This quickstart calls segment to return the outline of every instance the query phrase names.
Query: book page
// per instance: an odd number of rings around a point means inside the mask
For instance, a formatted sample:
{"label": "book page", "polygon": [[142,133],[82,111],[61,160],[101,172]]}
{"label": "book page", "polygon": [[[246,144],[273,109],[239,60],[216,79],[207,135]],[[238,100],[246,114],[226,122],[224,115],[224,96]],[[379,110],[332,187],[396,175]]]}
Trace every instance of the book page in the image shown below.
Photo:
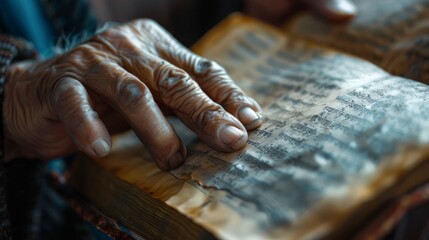
{"label": "book page", "polygon": [[378,65],[382,62],[384,57],[389,51],[393,44],[397,43],[400,39],[409,34],[410,29],[424,20],[429,19],[429,0],[358,0],[355,1],[358,11],[357,16],[349,23],[342,25],[335,25],[324,22],[319,19],[308,14],[298,17],[293,21],[285,26],[286,32],[290,34],[332,47],[366,59]]}
{"label": "book page", "polygon": [[[371,178],[380,173],[383,164],[389,164],[387,159],[402,151],[406,152],[407,145],[422,146],[429,143],[429,105],[429,89],[426,85],[390,75],[374,65],[360,59],[281,36],[266,26],[249,24],[229,23],[237,26],[227,33],[220,34],[217,39],[215,34],[209,35],[195,48],[203,55],[222,64],[244,90],[261,103],[266,116],[262,127],[250,133],[248,146],[241,152],[226,154],[195,146],[183,167],[172,173],[182,179],[190,179],[204,186],[227,191],[229,196],[225,200],[237,205],[237,210],[245,216],[249,209],[266,214],[267,220],[260,227],[291,226],[300,221],[314,206],[328,198],[349,199],[350,203],[363,200],[359,193],[353,192],[354,186],[365,186]],[[391,164],[402,164],[391,160]],[[399,161],[413,161],[413,158]]]}
{"label": "book page", "polygon": [[[161,199],[169,205],[223,239],[297,239],[326,237],[337,229],[348,231],[346,223],[357,223],[363,219],[369,201],[374,202],[380,193],[390,188],[425,180],[427,174],[416,174],[411,182],[405,180],[406,173],[424,163],[428,154],[429,134],[429,89],[426,85],[399,77],[394,77],[372,64],[360,59],[289,38],[263,24],[238,16],[233,16],[205,36],[194,48],[199,53],[222,64],[240,86],[260,103],[264,111],[264,121],[260,128],[249,133],[248,145],[242,150],[232,153],[219,153],[200,142],[182,126],[176,125],[178,133],[188,144],[188,156],[183,166],[168,173],[158,170],[143,150],[133,160],[133,165],[128,166],[127,158],[103,159],[96,160],[99,164],[115,171],[118,176]],[[374,206],[384,204],[389,199],[385,198]],[[124,144],[124,140],[119,139],[114,146]],[[137,137],[130,141],[138,145]]]}

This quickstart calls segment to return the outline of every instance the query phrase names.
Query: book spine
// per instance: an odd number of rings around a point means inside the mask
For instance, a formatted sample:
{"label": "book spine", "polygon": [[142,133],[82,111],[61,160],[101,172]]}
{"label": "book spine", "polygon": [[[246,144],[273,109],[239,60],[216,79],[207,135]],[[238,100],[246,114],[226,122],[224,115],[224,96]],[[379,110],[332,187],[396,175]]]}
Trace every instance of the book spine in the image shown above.
{"label": "book spine", "polygon": [[100,211],[85,200],[76,193],[69,187],[67,185],[61,184],[64,181],[56,181],[54,176],[54,182],[53,184],[56,191],[77,215],[103,233],[107,235],[113,239],[124,240],[143,240],[144,238],[140,236],[128,229],[122,225],[116,220],[105,215]]}

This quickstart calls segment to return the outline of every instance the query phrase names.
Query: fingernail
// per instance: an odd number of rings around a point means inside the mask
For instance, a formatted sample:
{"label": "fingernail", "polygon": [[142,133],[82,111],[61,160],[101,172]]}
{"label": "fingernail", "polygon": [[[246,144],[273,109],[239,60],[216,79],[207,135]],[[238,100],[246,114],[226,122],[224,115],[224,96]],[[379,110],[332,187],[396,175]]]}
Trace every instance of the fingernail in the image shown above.
{"label": "fingernail", "polygon": [[170,169],[174,169],[180,166],[184,161],[184,157],[178,152],[175,153],[175,154],[170,157],[168,161],[169,163]]}
{"label": "fingernail", "polygon": [[333,11],[337,13],[342,14],[352,15],[356,14],[356,8],[354,4],[347,0],[332,0],[327,3],[327,7]]}
{"label": "fingernail", "polygon": [[245,107],[241,109],[238,114],[239,119],[241,122],[246,128],[247,129],[252,129],[260,125],[262,120],[261,119],[261,118],[254,110],[249,107]]}
{"label": "fingernail", "polygon": [[227,145],[233,144],[234,143],[244,136],[244,132],[241,130],[233,126],[227,126],[223,128],[220,133],[220,138],[223,143]]}
{"label": "fingernail", "polygon": [[100,157],[106,156],[110,151],[110,147],[108,143],[102,138],[101,138],[97,140],[92,144],[92,148],[97,156]]}

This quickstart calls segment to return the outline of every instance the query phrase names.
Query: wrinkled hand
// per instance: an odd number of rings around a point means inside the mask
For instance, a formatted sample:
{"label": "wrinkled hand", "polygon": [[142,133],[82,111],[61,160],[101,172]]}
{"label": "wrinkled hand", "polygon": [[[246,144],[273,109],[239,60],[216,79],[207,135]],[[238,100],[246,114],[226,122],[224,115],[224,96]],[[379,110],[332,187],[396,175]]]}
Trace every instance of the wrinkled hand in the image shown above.
{"label": "wrinkled hand", "polygon": [[127,24],[111,28],[97,35],[85,43],[64,54],[48,60],[27,62],[12,65],[7,74],[8,82],[5,87],[4,112],[6,161],[19,156],[47,159],[64,155],[79,149],[91,156],[98,157],[107,155],[111,148],[111,134],[123,131],[131,127],[149,151],[159,167],[165,170],[178,167],[183,161],[186,154],[186,148],[180,140],[172,127],[166,120],[164,114],[175,114],[206,143],[215,149],[227,152],[243,148],[247,141],[247,131],[257,127],[261,124],[260,109],[257,103],[242,92],[218,64],[200,57],[187,50],[157,24],[150,20],[137,20]]}
{"label": "wrinkled hand", "polygon": [[249,15],[274,24],[282,24],[285,18],[290,15],[296,10],[304,7],[310,9],[312,13],[330,22],[344,22],[349,20],[356,15],[356,6],[349,0],[245,0],[245,7],[244,11]]}

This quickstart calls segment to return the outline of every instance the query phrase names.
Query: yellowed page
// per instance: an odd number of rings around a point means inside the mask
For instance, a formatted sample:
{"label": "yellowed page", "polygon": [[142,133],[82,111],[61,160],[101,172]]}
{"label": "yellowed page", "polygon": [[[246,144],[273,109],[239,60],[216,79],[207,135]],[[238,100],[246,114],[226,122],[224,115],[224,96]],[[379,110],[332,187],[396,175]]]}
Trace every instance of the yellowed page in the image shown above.
{"label": "yellowed page", "polygon": [[[265,114],[263,125],[249,134],[248,146],[235,153],[220,153],[199,142],[194,136],[176,122],[175,127],[188,145],[189,155],[182,167],[170,172],[163,172],[158,169],[135,137],[118,138],[114,143],[115,153],[108,158],[95,160],[102,166],[112,171],[122,179],[159,199],[223,239],[303,239],[340,236],[338,232],[354,229],[349,225],[361,223],[369,212],[412,186],[425,180],[427,174],[417,174],[410,180],[404,176],[411,170],[424,165],[429,141],[429,88],[423,84],[390,75],[374,65],[357,58],[291,39],[270,27],[239,16],[233,16],[208,34],[195,46],[195,50],[206,57],[219,61],[243,89],[261,103]],[[389,191],[381,199],[380,192]],[[121,152],[128,152],[123,158]]]}
{"label": "yellowed page", "polygon": [[380,66],[383,61],[384,57],[390,50],[394,44],[404,37],[410,35],[410,30],[418,24],[429,19],[429,1],[425,0],[355,0],[358,10],[358,14],[350,23],[342,25],[333,25],[322,21],[312,16],[308,15],[301,16],[285,26],[286,30],[289,34],[297,36],[341,50],[366,59]]}

